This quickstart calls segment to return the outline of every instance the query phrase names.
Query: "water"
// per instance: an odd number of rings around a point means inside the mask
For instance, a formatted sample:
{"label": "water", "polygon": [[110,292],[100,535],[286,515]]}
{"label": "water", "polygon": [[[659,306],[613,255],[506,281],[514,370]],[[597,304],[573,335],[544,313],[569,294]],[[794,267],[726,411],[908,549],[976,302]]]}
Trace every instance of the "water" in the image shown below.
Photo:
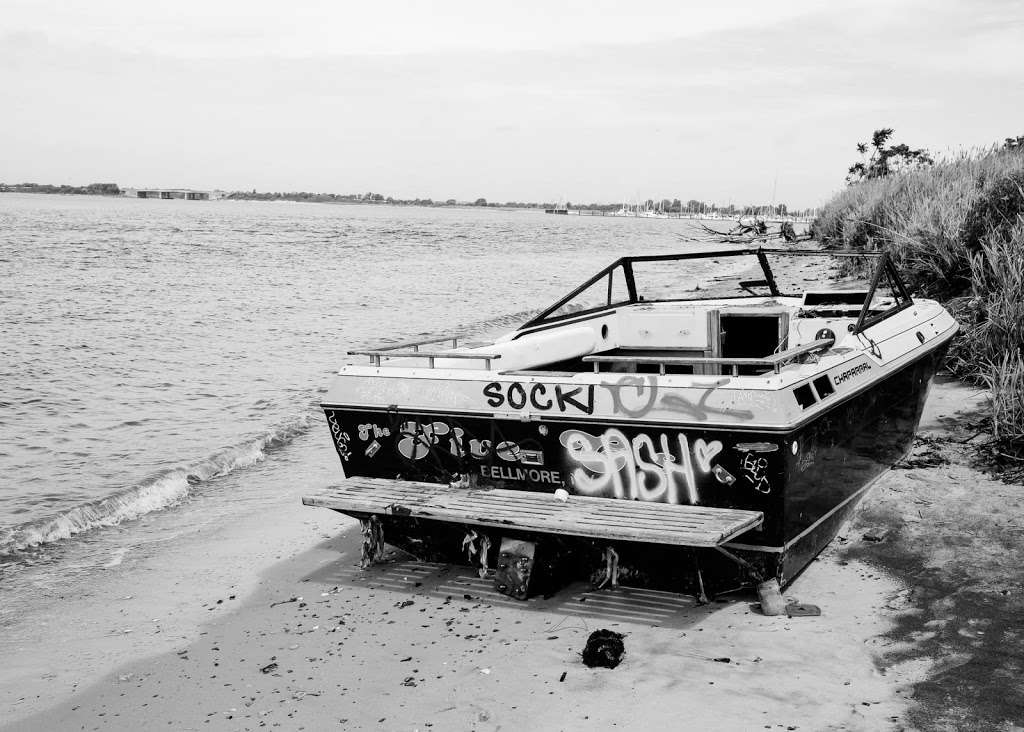
{"label": "water", "polygon": [[[297,449],[320,455],[322,431],[315,403],[349,348],[436,332],[476,332],[517,324],[620,255],[679,251],[693,227],[690,221],[549,216],[533,211],[404,208],[253,202],[198,202],[0,194],[0,479],[0,578],[34,561],[58,562],[68,553],[67,540],[86,546],[109,526],[136,543],[154,529],[142,517],[168,509],[187,513],[198,500],[216,495],[222,477],[248,471],[244,494],[251,500],[278,490],[257,468],[281,447],[305,440]],[[229,515],[230,500],[223,498],[220,515]],[[321,452],[332,455],[325,436]]]}

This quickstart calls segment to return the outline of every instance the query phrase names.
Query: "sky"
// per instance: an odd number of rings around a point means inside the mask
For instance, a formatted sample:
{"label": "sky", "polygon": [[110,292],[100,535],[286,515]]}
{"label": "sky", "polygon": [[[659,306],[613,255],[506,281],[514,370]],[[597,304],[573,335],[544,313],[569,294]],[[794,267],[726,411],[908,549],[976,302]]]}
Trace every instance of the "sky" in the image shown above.
{"label": "sky", "polygon": [[400,198],[518,201],[625,202],[650,198],[696,199],[724,204],[787,203],[792,209],[820,205],[842,186],[847,167],[858,159],[855,146],[880,127],[895,127],[894,140],[947,156],[1024,134],[1024,2],[1015,0],[796,2],[722,0],[697,6],[682,2],[428,2],[382,0],[370,3],[244,0],[170,0],[165,2],[0,0],[0,181],[80,184],[111,181],[126,187],[180,187],[261,191],[376,192]]}

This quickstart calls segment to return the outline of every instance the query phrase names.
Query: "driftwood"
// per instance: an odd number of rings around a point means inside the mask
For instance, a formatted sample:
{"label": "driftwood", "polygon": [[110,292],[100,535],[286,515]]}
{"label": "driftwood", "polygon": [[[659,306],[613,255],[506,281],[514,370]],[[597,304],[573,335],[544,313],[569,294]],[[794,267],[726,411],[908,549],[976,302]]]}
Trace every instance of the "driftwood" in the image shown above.
{"label": "driftwood", "polygon": [[[705,240],[711,236],[716,243],[748,244],[778,240],[793,243],[810,239],[810,234],[798,235],[792,223],[788,221],[781,221],[777,229],[772,229],[763,219],[755,218],[738,219],[734,226],[726,231],[717,230],[702,223],[701,228],[705,235]],[[692,242],[692,238],[680,236],[684,240]]]}

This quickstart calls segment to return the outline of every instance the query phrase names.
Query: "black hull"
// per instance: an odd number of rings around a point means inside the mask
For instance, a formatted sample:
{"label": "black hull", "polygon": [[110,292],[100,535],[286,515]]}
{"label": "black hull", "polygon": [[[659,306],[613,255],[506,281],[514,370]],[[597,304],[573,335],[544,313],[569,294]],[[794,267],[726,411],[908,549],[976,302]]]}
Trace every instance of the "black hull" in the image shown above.
{"label": "black hull", "polygon": [[[916,431],[931,379],[945,352],[944,346],[929,353],[790,431],[748,431],[631,423],[614,424],[551,420],[544,423],[395,411],[368,411],[325,404],[324,408],[346,475],[446,483],[467,478],[475,485],[548,492],[563,487],[571,493],[624,499],[684,503],[763,511],[764,527],[741,536],[726,548],[753,565],[761,575],[790,583],[831,540],[874,480],[908,451]],[[711,592],[731,589],[749,574],[714,550],[623,544],[616,547],[626,569],[623,580],[696,592],[694,569],[699,565]],[[385,534],[397,544],[420,549],[419,555],[439,557],[444,546],[457,552],[465,529],[432,522],[389,518]],[[575,550],[567,549],[568,540],[545,537],[520,537],[560,543],[557,552],[574,557],[572,562],[589,567],[602,551],[593,541],[577,540]],[[660,572],[666,582],[650,579]]]}

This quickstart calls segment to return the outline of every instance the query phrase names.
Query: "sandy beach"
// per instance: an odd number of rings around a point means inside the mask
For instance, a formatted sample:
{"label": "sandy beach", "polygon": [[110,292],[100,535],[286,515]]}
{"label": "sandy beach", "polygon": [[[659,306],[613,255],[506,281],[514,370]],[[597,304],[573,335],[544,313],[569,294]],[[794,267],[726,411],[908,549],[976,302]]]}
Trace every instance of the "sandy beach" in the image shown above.
{"label": "sandy beach", "polygon": [[[0,707],[5,730],[80,729],[348,729],[443,730],[663,728],[722,729],[1016,729],[1024,715],[1018,668],[1019,631],[1013,621],[1024,596],[1018,570],[1024,511],[1018,488],[989,479],[972,466],[971,427],[982,395],[948,379],[933,387],[914,452],[903,465],[882,475],[851,525],[784,593],[787,599],[820,605],[821,617],[764,617],[753,595],[732,595],[700,607],[692,598],[645,590],[592,591],[581,584],[525,603],[509,599],[469,568],[417,563],[398,555],[366,571],[358,569],[360,535],[353,519],[299,505],[299,497],[330,477],[334,459],[327,439],[305,477],[284,491],[275,510],[241,511],[237,521],[211,535],[203,526],[147,560],[112,567],[99,578],[91,596],[61,598],[33,629],[19,628],[29,640],[9,653],[0,675]],[[615,670],[584,667],[579,655],[590,632],[603,627],[625,634],[626,657]]]}

